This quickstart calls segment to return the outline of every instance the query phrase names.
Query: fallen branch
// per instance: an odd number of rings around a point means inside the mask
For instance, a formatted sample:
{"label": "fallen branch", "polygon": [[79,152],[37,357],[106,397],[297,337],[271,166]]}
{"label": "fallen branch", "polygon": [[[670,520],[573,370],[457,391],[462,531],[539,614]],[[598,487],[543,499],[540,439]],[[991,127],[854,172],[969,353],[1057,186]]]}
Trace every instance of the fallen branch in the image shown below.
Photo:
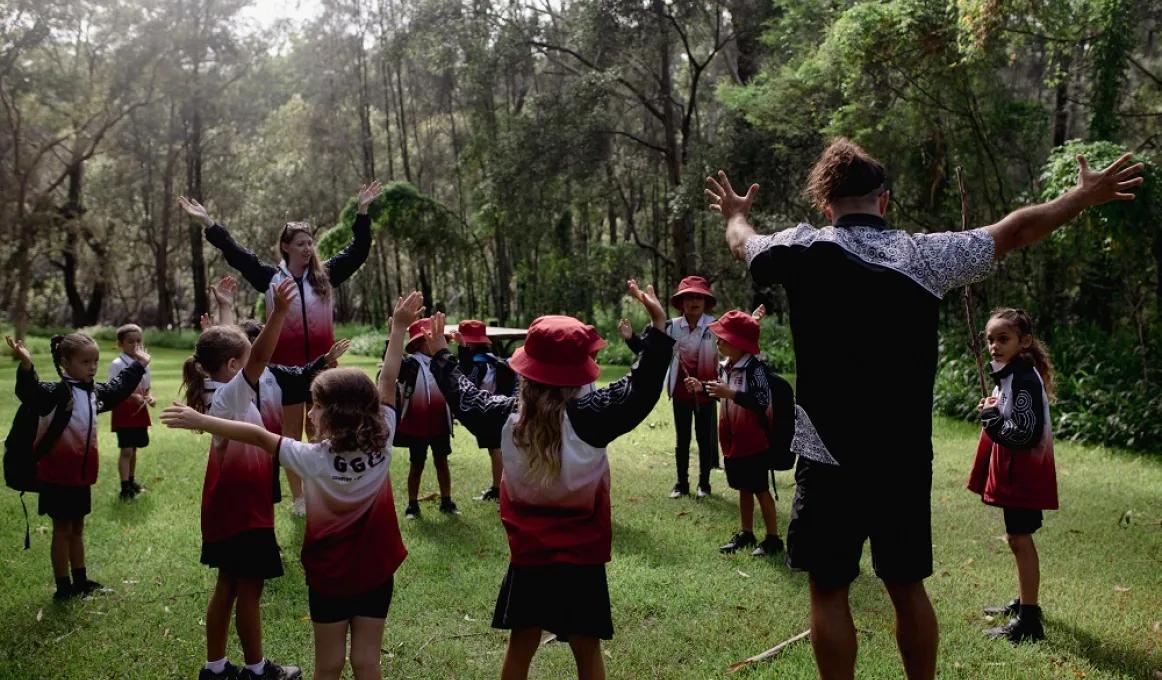
{"label": "fallen branch", "polygon": [[807,630],[771,648],[766,651],[742,661],[735,663],[728,668],[728,673],[734,673],[743,668],[751,664],[767,660],[779,654],[784,649],[797,642],[808,638],[811,630]]}

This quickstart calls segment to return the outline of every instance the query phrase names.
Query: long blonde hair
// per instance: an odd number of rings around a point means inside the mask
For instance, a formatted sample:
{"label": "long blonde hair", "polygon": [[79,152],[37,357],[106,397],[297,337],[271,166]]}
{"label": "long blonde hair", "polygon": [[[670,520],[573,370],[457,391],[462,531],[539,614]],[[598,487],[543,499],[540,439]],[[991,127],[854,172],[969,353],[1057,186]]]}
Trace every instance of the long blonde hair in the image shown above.
{"label": "long blonde hair", "polygon": [[561,472],[562,430],[565,409],[568,403],[577,396],[578,388],[553,386],[521,378],[518,396],[518,418],[513,428],[513,442],[525,452],[531,478],[546,486],[557,480]]}
{"label": "long blonde hair", "polygon": [[284,226],[279,238],[278,249],[280,255],[284,262],[288,261],[290,255],[282,249],[282,245],[289,245],[298,233],[305,233],[311,237],[314,244],[306,273],[307,278],[315,294],[319,297],[325,299],[331,295],[331,286],[328,275],[319,260],[317,245],[311,225],[306,222],[288,222]]}

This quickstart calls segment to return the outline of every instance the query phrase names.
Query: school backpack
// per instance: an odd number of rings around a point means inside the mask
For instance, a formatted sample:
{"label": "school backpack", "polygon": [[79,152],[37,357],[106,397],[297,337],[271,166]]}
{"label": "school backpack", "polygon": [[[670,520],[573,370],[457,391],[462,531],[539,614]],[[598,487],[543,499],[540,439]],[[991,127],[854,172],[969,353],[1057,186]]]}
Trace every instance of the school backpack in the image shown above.
{"label": "school backpack", "polygon": [[40,442],[35,441],[41,415],[33,405],[22,403],[18,409],[11,428],[5,440],[5,448],[3,456],[3,468],[5,485],[14,490],[19,491],[26,522],[25,550],[30,549],[30,526],[27,508],[24,501],[24,493],[37,493],[42,489],[37,474],[37,464],[60,437],[68,425],[72,412],[72,388],[62,380],[53,389],[52,398],[56,405],[49,425]]}
{"label": "school backpack", "polygon": [[770,416],[767,429],[767,436],[771,449],[771,469],[779,471],[792,470],[796,461],[796,455],[790,450],[795,428],[795,405],[793,389],[789,383],[764,362],[756,358],[767,381],[771,399],[769,412]]}

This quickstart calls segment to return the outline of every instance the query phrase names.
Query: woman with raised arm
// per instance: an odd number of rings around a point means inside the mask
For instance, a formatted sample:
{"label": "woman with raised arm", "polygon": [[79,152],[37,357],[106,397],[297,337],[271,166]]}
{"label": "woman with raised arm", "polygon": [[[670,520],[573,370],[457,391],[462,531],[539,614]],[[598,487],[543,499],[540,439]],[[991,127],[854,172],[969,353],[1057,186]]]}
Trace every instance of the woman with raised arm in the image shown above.
{"label": "woman with raised arm", "polygon": [[[228,264],[234,268],[259,292],[265,294],[267,310],[272,309],[274,288],[285,279],[293,279],[298,287],[299,304],[287,314],[271,363],[289,366],[306,366],[326,353],[334,345],[334,325],[331,290],[350,278],[368,258],[371,245],[371,232],[368,206],[382,191],[381,183],[375,182],[361,187],[358,196],[358,213],[352,229],[353,238],[342,251],[324,262],[318,256],[313,226],[305,222],[287,222],[281,230],[277,244],[279,259],[277,265],[264,262],[255,254],[234,241],[225,228],[211,219],[205,207],[193,200],[179,197],[179,204],[191,217],[204,223],[207,241],[222,252]],[[304,403],[283,403],[283,435],[295,440],[301,439],[305,421]],[[288,469],[287,476],[293,499],[292,514],[306,516],[300,478]]]}

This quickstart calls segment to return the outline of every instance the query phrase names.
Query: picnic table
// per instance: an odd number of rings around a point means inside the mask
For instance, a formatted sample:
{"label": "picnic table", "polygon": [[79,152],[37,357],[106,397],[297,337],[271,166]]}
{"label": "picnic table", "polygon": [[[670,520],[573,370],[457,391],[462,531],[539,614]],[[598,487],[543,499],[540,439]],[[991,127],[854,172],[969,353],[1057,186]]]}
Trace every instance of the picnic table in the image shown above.
{"label": "picnic table", "polygon": [[[527,329],[492,326],[486,326],[486,334],[493,343],[494,348],[501,349],[500,355],[507,357],[511,355],[511,351],[512,345],[519,341],[523,341],[527,335]],[[458,324],[447,324],[445,327],[445,334],[450,335],[458,330]]]}

